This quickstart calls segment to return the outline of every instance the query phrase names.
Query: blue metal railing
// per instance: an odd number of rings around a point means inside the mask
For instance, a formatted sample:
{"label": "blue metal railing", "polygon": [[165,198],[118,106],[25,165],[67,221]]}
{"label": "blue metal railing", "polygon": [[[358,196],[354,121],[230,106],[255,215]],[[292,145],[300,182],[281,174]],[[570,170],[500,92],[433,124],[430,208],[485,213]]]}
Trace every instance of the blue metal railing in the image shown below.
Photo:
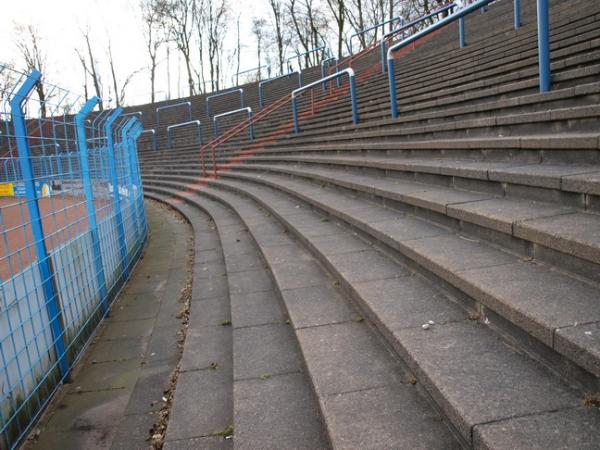
{"label": "blue metal railing", "polygon": [[[442,28],[451,23],[461,19],[479,9],[486,6],[496,0],[478,0],[455,12],[413,35],[390,47],[387,51],[387,63],[389,94],[390,98],[391,114],[394,119],[398,116],[397,97],[394,61],[394,52],[395,52]],[[544,62],[544,68],[542,68],[542,52],[540,52],[540,90],[543,91],[543,82],[547,82],[547,91],[550,87],[550,83],[549,50],[546,56],[548,63]],[[545,37],[540,37],[539,40],[548,43],[549,39],[548,35],[549,31],[547,26],[544,31],[546,33]],[[545,4],[547,14],[547,0],[538,0],[538,12],[540,9],[540,4]],[[514,18],[516,19],[520,17],[520,11],[515,11]],[[520,6],[520,2],[515,1],[514,6],[515,10]],[[460,40],[465,40],[463,36]],[[515,20],[515,27],[517,23]]]}
{"label": "blue metal railing", "polygon": [[[124,117],[121,110],[110,110],[91,117],[98,98],[86,101],[44,81],[38,71],[29,74],[15,73],[9,103],[0,103],[0,123],[11,122],[3,138],[12,143],[0,158],[0,382],[3,387],[0,393],[0,449],[14,449],[21,443],[62,382],[67,381],[83,350],[140,256],[147,233],[136,141],[142,128],[137,116]],[[40,82],[53,94],[45,103],[46,117],[42,117],[40,103],[32,93]],[[73,117],[60,114],[65,105],[73,105],[77,112]]]}
{"label": "blue metal railing", "polygon": [[245,106],[244,97],[244,90],[240,88],[234,89],[219,93],[211,95],[206,98],[206,114],[208,117],[212,117],[211,110],[211,100],[221,97],[226,96],[237,93],[239,93],[240,101],[240,108],[243,108]]}
{"label": "blue metal railing", "polygon": [[353,55],[352,39],[363,35],[371,31],[376,30],[376,31],[381,27],[383,32],[385,25],[390,24],[392,28],[395,22],[401,26],[404,24],[404,19],[399,16],[393,18],[369,27],[351,35],[348,39],[346,43],[350,55]]}
{"label": "blue metal railing", "polygon": [[256,71],[258,71],[259,77],[260,80],[260,71],[265,68],[267,69],[267,77],[270,78],[271,76],[271,66],[267,65],[259,65],[261,66],[234,73],[236,74],[232,76],[232,84],[236,86],[239,81],[239,76],[242,75]]}
{"label": "blue metal railing", "polygon": [[301,58],[312,54],[321,52],[325,55],[331,54],[326,46],[321,46],[316,48],[315,48],[299,54],[292,56],[287,59],[288,72],[292,72],[293,68],[290,63],[291,60],[297,59],[298,67],[299,72],[301,73]]}
{"label": "blue metal railing", "polygon": [[264,103],[263,88],[267,85],[285,78],[288,79],[294,75],[298,75],[298,87],[302,87],[302,75],[300,71],[296,72],[293,72],[286,74],[278,76],[259,82],[258,87],[259,105],[261,109],[264,107]]}
{"label": "blue metal railing", "polygon": [[168,126],[167,128],[167,145],[169,149],[172,145],[172,130],[178,128],[185,127],[191,125],[195,125],[197,129],[197,143],[203,145],[203,140],[201,124],[200,120],[195,120],[191,121],[185,122]]}
{"label": "blue metal railing", "polygon": [[148,133],[152,134],[153,150],[156,151],[157,149],[157,145],[156,130],[154,129],[144,129],[140,131],[140,136],[144,134]]}
{"label": "blue metal railing", "polygon": [[160,123],[160,112],[169,109],[178,108],[176,107],[186,106],[187,108],[188,116],[188,120],[191,120],[192,118],[191,106],[191,102],[187,101],[186,102],[182,102],[170,105],[166,105],[161,107],[156,108],[156,121],[158,126]]}
{"label": "blue metal railing", "polygon": [[[251,107],[245,107],[219,114],[218,114],[213,117],[213,134],[215,139],[219,136],[219,132],[218,119],[221,118],[241,113],[242,112],[246,113],[248,120],[252,121],[251,120],[253,115]],[[249,128],[249,139],[253,140],[255,136],[254,131],[254,125],[251,121]]]}
{"label": "blue metal railing", "polygon": [[348,75],[349,79],[350,90],[352,111],[353,123],[358,125],[359,121],[359,118],[356,91],[355,74],[352,68],[348,68],[321,79],[315,81],[307,85],[297,89],[292,92],[291,97],[292,109],[294,125],[294,131],[296,134],[300,132],[298,117],[297,98],[298,94],[315,87],[332,80]]}
{"label": "blue metal railing", "polygon": [[382,72],[385,73],[387,69],[386,62],[387,42],[395,36],[399,34],[401,35],[401,41],[404,40],[406,31],[431,19],[440,15],[451,11],[456,8],[456,3],[450,3],[430,13],[417,18],[410,22],[402,25],[398,28],[383,35],[380,41],[381,60]]}

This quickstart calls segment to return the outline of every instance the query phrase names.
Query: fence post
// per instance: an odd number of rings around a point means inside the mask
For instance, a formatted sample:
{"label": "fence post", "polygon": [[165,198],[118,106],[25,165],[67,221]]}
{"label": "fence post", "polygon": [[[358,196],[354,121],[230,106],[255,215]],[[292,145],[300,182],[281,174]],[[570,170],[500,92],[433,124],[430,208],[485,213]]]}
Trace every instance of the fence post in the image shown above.
{"label": "fence post", "polygon": [[521,8],[521,0],[514,0],[514,24],[515,30],[519,30],[521,26],[521,12],[520,14]]}
{"label": "fence post", "polygon": [[142,231],[143,240],[145,240],[147,236],[147,224],[145,220],[143,197],[143,187],[141,182],[141,178],[139,170],[139,165],[137,147],[137,140],[143,132],[143,128],[139,122],[131,131],[132,147],[131,155],[133,167],[135,170],[135,181],[137,188],[136,207],[142,227],[141,231]]}
{"label": "fence post", "polygon": [[11,100],[10,105],[16,143],[19,155],[19,160],[26,196],[31,229],[38,259],[37,264],[40,274],[45,303],[50,322],[50,327],[53,338],[53,343],[57,354],[58,366],[63,380],[68,380],[70,372],[69,364],[67,357],[64,339],[65,331],[58,296],[53,281],[54,276],[49,255],[46,247],[45,238],[36,189],[27,134],[25,119],[23,108],[28,96],[41,79],[41,73],[35,69],[22,84]]}
{"label": "fence post", "polygon": [[82,182],[85,198],[93,250],[97,281],[99,286],[100,300],[102,303],[105,314],[107,314],[109,309],[107,289],[98,229],[91,178],[89,168],[88,151],[85,128],[85,120],[89,114],[98,103],[99,101],[98,97],[94,97],[87,101],[87,102],[75,117],[78,145],[79,156]]}
{"label": "fence post", "polygon": [[465,29],[465,21],[464,17],[460,17],[459,20],[459,40],[460,48],[464,48],[466,46]]}
{"label": "fence post", "polygon": [[549,19],[548,0],[537,0],[538,41],[539,65],[539,86],[540,92],[547,92],[551,90],[551,70],[549,32]]}
{"label": "fence post", "polygon": [[133,152],[130,133],[132,127],[138,123],[137,118],[131,118],[121,130],[121,135],[122,147],[125,154],[123,160],[128,176],[127,175],[128,181],[127,193],[129,201],[128,202],[131,209],[130,213],[133,218],[136,234],[139,234],[139,228],[138,219],[133,199],[134,169],[132,163],[131,156],[132,150]]}
{"label": "fence post", "polygon": [[109,168],[109,172],[111,180],[113,192],[113,202],[120,250],[123,278],[127,280],[129,273],[129,260],[127,250],[123,220],[120,201],[120,197],[118,175],[116,161],[116,155],[113,136],[113,130],[112,125],[118,117],[123,111],[123,108],[118,108],[110,114],[104,125],[104,132],[106,137]]}

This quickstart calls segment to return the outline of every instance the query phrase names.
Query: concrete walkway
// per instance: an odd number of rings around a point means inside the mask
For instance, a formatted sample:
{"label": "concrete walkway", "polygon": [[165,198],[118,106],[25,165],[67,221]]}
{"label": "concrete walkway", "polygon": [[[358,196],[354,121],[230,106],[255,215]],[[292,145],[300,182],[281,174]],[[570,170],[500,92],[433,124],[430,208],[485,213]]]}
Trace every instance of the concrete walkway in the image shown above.
{"label": "concrete walkway", "polygon": [[183,310],[182,292],[190,274],[188,264],[193,246],[193,234],[189,225],[164,206],[154,202],[146,202],[150,234],[149,244],[131,279],[113,307],[111,315],[105,322],[73,374],[72,383],[64,386],[37,428],[37,439],[31,439],[24,447],[39,450],[149,449],[150,427],[159,420],[159,412],[163,406],[164,391],[169,388],[171,375],[180,358],[179,342],[182,323],[179,313]]}

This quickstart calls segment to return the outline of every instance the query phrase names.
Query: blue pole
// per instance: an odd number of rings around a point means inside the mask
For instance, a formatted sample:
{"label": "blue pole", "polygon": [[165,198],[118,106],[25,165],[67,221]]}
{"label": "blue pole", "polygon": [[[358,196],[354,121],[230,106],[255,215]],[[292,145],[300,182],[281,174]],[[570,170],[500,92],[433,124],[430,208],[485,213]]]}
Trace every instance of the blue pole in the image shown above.
{"label": "blue pole", "polygon": [[254,125],[252,121],[252,117],[253,115],[251,111],[248,111],[248,117],[250,121],[249,134],[250,140],[254,140],[255,135],[254,134]]}
{"label": "blue pole", "polygon": [[[122,148],[125,154],[123,159],[128,182],[127,191],[128,203],[130,208],[129,213],[132,217],[136,234],[139,232],[138,218],[135,209],[135,205],[133,200],[134,170],[135,170],[132,163],[132,157],[133,147],[131,137],[131,129],[138,124],[138,120],[134,117],[131,117],[121,131],[121,136]],[[136,242],[140,240],[137,238]]]}
{"label": "blue pole", "polygon": [[390,95],[391,112],[393,118],[397,118],[398,113],[397,108],[397,97],[395,76],[394,61],[395,60],[391,59],[391,58],[387,60],[388,70],[388,79]]}
{"label": "blue pole", "polygon": [[99,102],[98,97],[94,97],[89,100],[75,117],[79,157],[81,171],[81,175],[85,198],[93,250],[97,281],[99,288],[100,300],[102,303],[105,314],[108,313],[109,308],[106,281],[101,250],[93,192],[89,166],[88,151],[85,128],[85,120],[89,114]]}
{"label": "blue pole", "polygon": [[37,255],[37,265],[39,269],[42,283],[42,288],[50,324],[59,369],[64,380],[68,379],[70,371],[65,346],[64,337],[65,333],[59,301],[53,282],[54,275],[45,243],[45,239],[32,166],[23,107],[29,94],[41,80],[41,73],[35,69],[27,78],[11,100],[10,105],[16,143],[19,154],[19,160],[26,196],[31,228]]}
{"label": "blue pole", "polygon": [[356,90],[355,77],[350,75],[349,80],[351,95],[352,113],[353,119],[353,123],[358,125],[359,121],[358,108],[356,94]]}
{"label": "blue pole", "polygon": [[460,48],[464,48],[466,46],[465,31],[465,24],[464,17],[460,17],[459,20],[459,38]]}
{"label": "blue pole", "polygon": [[297,102],[295,97],[292,97],[292,102],[291,100],[292,106],[293,117],[294,127],[294,133],[297,134],[299,133],[298,113],[297,108]]}
{"label": "blue pole", "polygon": [[521,26],[521,12],[520,14],[521,8],[521,0],[514,0],[514,24],[515,30],[519,30]]}
{"label": "blue pole", "polygon": [[107,149],[109,166],[109,170],[113,191],[113,198],[115,217],[117,224],[117,229],[121,258],[122,270],[124,279],[128,278],[129,270],[129,260],[127,251],[124,227],[120,201],[119,183],[116,162],[116,155],[113,137],[113,130],[112,126],[124,109],[118,107],[108,118],[104,125],[104,131],[107,141]]}
{"label": "blue pole", "polygon": [[547,92],[551,90],[550,42],[549,33],[549,17],[548,0],[537,0],[538,37],[539,69],[539,86],[540,92]]}

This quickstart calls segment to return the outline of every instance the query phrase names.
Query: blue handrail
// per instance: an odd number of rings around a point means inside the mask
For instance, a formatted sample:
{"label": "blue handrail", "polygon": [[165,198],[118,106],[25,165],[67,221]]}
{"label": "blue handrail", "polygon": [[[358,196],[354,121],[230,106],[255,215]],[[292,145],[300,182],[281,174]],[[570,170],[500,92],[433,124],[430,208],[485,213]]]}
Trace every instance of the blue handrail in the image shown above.
{"label": "blue handrail", "polygon": [[284,78],[288,78],[295,74],[299,75],[298,76],[298,87],[302,87],[302,77],[301,72],[293,72],[286,74],[278,76],[259,82],[258,87],[259,105],[261,109],[264,107],[263,88],[266,85]]}
{"label": "blue handrail", "polygon": [[322,46],[315,48],[299,54],[289,57],[286,62],[288,66],[288,72],[292,72],[292,68],[289,64],[291,60],[296,59],[298,60],[299,71],[301,71],[300,60],[301,57],[314,53],[321,51],[328,54],[328,50],[326,46]]}
{"label": "blue handrail", "polygon": [[153,148],[155,152],[157,149],[157,142],[156,133],[155,129],[144,129],[140,131],[140,136],[143,134],[147,133],[151,133],[152,134],[153,144]]}
{"label": "blue handrail", "polygon": [[259,75],[261,69],[266,68],[267,70],[267,77],[269,78],[271,75],[271,66],[269,65],[260,65],[260,66],[245,70],[240,72],[236,72],[236,74],[232,76],[232,84],[236,83],[234,80],[238,81],[240,75],[241,75],[255,71],[259,71]]}
{"label": "blue handrail", "polygon": [[203,141],[201,124],[200,120],[195,120],[191,121],[185,122],[168,126],[167,128],[167,144],[170,149],[172,145],[172,130],[178,128],[184,127],[190,125],[196,125],[197,129],[197,143],[203,146]]}
{"label": "blue handrail", "polygon": [[187,102],[182,102],[170,105],[167,105],[156,108],[156,121],[159,126],[160,122],[160,111],[167,110],[165,109],[170,109],[182,106],[187,106],[188,114],[188,120],[191,120],[192,115],[191,108],[191,102],[189,101],[185,101]]}
{"label": "blue handrail", "polygon": [[381,58],[382,72],[385,73],[387,71],[385,61],[387,48],[386,46],[387,40],[396,35],[401,33],[401,41],[404,40],[404,35],[405,31],[423,22],[451,10],[457,7],[455,3],[450,3],[426,15],[419,17],[412,21],[406,24],[404,24],[400,27],[385,34],[382,37],[380,41]]}
{"label": "blue handrail", "polygon": [[537,0],[538,41],[539,77],[539,86],[540,92],[547,92],[551,90],[551,71],[549,27],[549,15],[548,0]]}
{"label": "blue handrail", "polygon": [[296,134],[300,131],[299,126],[298,119],[297,102],[296,97],[302,92],[313,88],[321,84],[331,80],[337,79],[345,75],[348,75],[349,79],[351,99],[353,123],[358,125],[359,121],[356,92],[355,75],[353,69],[348,68],[313,82],[307,85],[297,89],[292,92],[291,97],[292,108],[294,124],[294,131]]}
{"label": "blue handrail", "polygon": [[213,132],[215,140],[218,137],[219,133],[218,120],[219,118],[237,114],[241,112],[245,112],[250,122],[249,132],[249,136],[250,140],[254,140],[254,125],[252,121],[252,109],[249,107],[244,107],[238,109],[218,114],[213,117]]}
{"label": "blue handrail", "polygon": [[403,26],[405,20],[399,16],[393,18],[369,27],[359,31],[359,32],[352,34],[347,40],[346,44],[348,48],[349,52],[351,56],[353,55],[352,40],[353,38],[358,37],[370,31],[375,30],[381,27],[383,28],[386,24],[392,24],[396,22]]}
{"label": "blue handrail", "polygon": [[233,94],[235,93],[239,93],[240,99],[240,107],[243,108],[244,106],[244,91],[241,87],[237,89],[234,89],[219,93],[211,95],[206,98],[206,113],[208,117],[211,117],[211,109],[210,107],[212,99]]}
{"label": "blue handrail", "polygon": [[[476,1],[444,18],[413,35],[390,47],[387,51],[387,60],[388,78],[390,102],[392,117],[397,118],[398,114],[396,85],[393,53],[397,51],[433,32],[438,30],[453,22],[458,20],[496,0],[476,0]],[[545,3],[547,8],[547,0],[538,0],[538,11],[540,3]],[[540,62],[540,80],[542,80],[542,70]],[[518,6],[516,1],[514,5],[516,9]],[[548,72],[548,85],[550,76]],[[544,39],[549,40],[548,35]],[[516,19],[517,13],[514,14]],[[542,57],[540,54],[540,61]]]}
{"label": "blue handrail", "polygon": [[[322,78],[326,77],[326,70],[330,68],[331,66],[332,61],[337,69],[338,60],[334,57],[330,57],[325,59],[321,62],[321,76]],[[327,87],[327,83],[325,81],[323,84],[323,89],[324,91]],[[337,82],[337,86],[340,87],[340,80],[338,77]]]}

